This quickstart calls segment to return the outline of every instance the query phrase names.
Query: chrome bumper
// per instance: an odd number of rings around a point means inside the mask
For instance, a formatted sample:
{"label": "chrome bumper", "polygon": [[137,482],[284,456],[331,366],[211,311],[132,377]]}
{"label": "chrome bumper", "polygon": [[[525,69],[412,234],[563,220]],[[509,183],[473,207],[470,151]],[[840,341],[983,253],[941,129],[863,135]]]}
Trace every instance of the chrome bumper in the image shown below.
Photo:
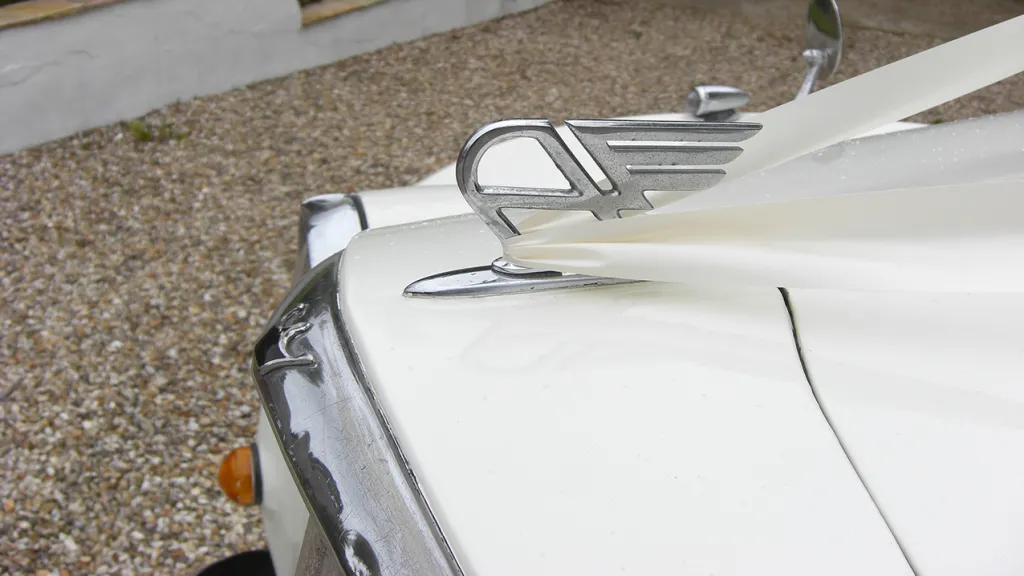
{"label": "chrome bumper", "polygon": [[265,334],[257,341],[252,364],[253,377],[285,458],[312,516],[341,566],[349,574],[411,574],[419,576],[454,576],[462,573],[433,516],[377,402],[346,331],[337,288],[341,252],[325,260],[296,285],[273,316]]}

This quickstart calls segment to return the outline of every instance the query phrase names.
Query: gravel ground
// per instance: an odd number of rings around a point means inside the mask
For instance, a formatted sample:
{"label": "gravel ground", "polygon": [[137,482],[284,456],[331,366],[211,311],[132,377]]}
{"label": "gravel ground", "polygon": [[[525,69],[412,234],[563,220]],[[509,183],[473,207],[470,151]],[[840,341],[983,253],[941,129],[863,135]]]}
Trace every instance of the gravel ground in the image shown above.
{"label": "gravel ground", "polygon": [[[254,432],[258,397],[246,374],[249,349],[265,319],[287,289],[294,250],[298,201],[311,194],[408,184],[454,159],[463,139],[479,124],[504,116],[605,116],[678,109],[688,88],[701,81],[746,86],[755,95],[749,109],[765,109],[789,99],[800,83],[800,5],[786,0],[732,3],[729,10],[690,7],[696,0],[564,0],[523,15],[414,42],[227,93],[170,106],[131,124],[108,126],[0,159],[2,293],[0,341],[0,572],[80,574],[137,573],[186,574],[232,552],[264,546],[257,510],[235,506],[221,497],[214,478],[221,455],[249,440]],[[840,80],[932,46],[946,38],[1023,11],[1020,3],[992,0],[984,6],[956,4],[932,27],[871,18],[852,18]],[[921,116],[924,121],[946,120],[1024,107],[1024,79],[1019,76]]]}

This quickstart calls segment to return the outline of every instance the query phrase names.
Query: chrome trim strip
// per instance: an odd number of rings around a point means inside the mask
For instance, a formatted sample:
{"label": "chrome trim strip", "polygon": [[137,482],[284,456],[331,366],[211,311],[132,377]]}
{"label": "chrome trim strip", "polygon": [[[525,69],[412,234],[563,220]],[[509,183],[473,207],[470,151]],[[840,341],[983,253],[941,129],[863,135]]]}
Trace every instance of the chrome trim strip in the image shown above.
{"label": "chrome trim strip", "polygon": [[614,136],[621,140],[631,140],[640,141],[647,140],[663,142],[679,141],[694,142],[739,142],[747,140],[758,133],[762,127],[761,123],[749,122],[735,122],[725,123],[697,122],[685,120],[625,120],[586,119],[582,120],[566,120],[566,125],[573,129],[574,134],[580,134],[609,139]]}
{"label": "chrome trim strip", "polygon": [[[296,285],[273,316],[265,334],[258,341],[253,354],[252,375],[283,454],[311,514],[323,532],[335,555],[349,575],[415,574],[425,576],[462,576],[461,570],[436,521],[368,383],[349,335],[344,330],[344,313],[338,280],[341,252],[321,263]],[[310,363],[280,365],[281,359],[310,357]]]}
{"label": "chrome trim strip", "polygon": [[710,144],[704,145],[694,145],[683,142],[657,142],[607,141],[608,148],[617,153],[627,165],[652,165],[665,164],[670,165],[674,162],[679,162],[691,166],[705,166],[726,164],[736,159],[743,151],[742,147],[731,145]]}

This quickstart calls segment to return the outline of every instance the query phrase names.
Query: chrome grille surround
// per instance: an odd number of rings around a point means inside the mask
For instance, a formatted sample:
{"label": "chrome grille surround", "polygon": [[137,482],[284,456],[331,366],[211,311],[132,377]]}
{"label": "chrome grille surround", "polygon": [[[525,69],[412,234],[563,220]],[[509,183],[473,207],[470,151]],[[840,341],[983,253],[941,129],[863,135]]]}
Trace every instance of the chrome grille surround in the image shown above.
{"label": "chrome grille surround", "polygon": [[252,375],[282,451],[312,517],[316,520],[339,562],[349,574],[461,576],[461,570],[436,521],[374,395],[344,325],[344,311],[337,287],[343,252],[330,257],[307,274],[286,297],[256,345],[252,363]]}

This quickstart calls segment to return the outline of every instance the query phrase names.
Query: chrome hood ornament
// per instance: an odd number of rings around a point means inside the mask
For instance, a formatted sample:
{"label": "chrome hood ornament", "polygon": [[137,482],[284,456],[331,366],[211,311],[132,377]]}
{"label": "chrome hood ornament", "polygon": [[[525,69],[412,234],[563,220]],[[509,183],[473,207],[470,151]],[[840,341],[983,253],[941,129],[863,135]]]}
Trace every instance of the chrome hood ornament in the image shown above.
{"label": "chrome hood ornament", "polygon": [[[720,168],[738,157],[744,149],[733,144],[746,140],[760,131],[760,124],[735,122],[649,121],[627,120],[568,120],[565,124],[606,176],[611,187],[603,190],[586,171],[548,120],[515,119],[498,121],[483,127],[471,136],[460,153],[456,167],[456,177],[460,189],[469,204],[500,239],[505,240],[520,234],[515,225],[503,212],[508,209],[587,211],[600,220],[620,218],[626,210],[647,210],[653,207],[644,194],[648,191],[696,191],[711,187],[725,176],[726,170]],[[479,162],[493,144],[518,138],[531,138],[539,143],[569,184],[569,189],[528,188],[507,186],[483,186],[478,181]]]}
{"label": "chrome hood ornament", "polygon": [[[742,154],[743,148],[737,144],[754,136],[761,128],[761,124],[741,122],[618,120],[568,120],[566,125],[609,180],[609,188],[602,188],[591,176],[548,120],[514,119],[495,122],[478,129],[463,147],[456,165],[456,179],[463,196],[492,232],[503,241],[519,235],[520,231],[504,211],[511,209],[586,211],[599,220],[622,218],[625,211],[644,211],[653,207],[645,194],[650,191],[697,191],[712,187],[726,175],[726,166]],[[433,275],[410,284],[403,293],[410,297],[476,297],[630,282],[623,280],[524,268],[497,258],[492,264]],[[479,163],[489,148],[498,143],[519,138],[532,138],[541,145],[570,186],[564,189],[481,185],[478,177]]]}

